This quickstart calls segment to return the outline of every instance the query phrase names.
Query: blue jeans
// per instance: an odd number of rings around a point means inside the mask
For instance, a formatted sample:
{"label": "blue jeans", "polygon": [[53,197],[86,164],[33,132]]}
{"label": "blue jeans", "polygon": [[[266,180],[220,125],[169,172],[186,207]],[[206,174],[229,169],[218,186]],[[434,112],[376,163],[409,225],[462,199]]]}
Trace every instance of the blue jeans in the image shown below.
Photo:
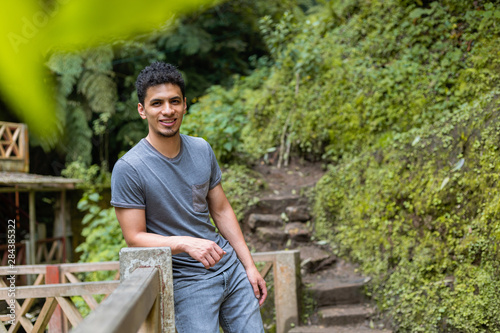
{"label": "blue jeans", "polygon": [[259,305],[241,262],[237,260],[230,268],[206,280],[192,281],[174,281],[175,322],[178,333],[219,333],[219,324],[223,329],[225,333],[255,333],[264,332]]}

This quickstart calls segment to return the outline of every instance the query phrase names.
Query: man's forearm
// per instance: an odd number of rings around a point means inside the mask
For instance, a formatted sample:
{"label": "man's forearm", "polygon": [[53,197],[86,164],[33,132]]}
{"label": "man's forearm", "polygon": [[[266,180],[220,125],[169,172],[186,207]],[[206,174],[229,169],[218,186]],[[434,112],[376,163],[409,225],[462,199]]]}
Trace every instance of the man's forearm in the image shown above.
{"label": "man's forearm", "polygon": [[164,236],[156,234],[144,232],[140,232],[126,240],[128,247],[170,247],[173,254],[177,254],[182,252],[186,252],[185,246],[186,242],[186,237],[182,236]]}
{"label": "man's forearm", "polygon": [[170,247],[173,255],[183,252],[187,253],[194,259],[200,262],[207,269],[217,264],[226,253],[223,249],[221,249],[214,241],[186,236],[163,236],[155,234],[143,232],[139,232],[127,244],[132,247]]}

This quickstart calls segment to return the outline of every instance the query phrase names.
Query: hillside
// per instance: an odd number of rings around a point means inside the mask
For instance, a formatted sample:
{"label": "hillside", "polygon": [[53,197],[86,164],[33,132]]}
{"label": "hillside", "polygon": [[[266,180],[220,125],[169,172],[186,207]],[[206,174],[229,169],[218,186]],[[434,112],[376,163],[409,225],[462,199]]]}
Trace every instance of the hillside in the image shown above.
{"label": "hillside", "polygon": [[349,258],[360,265],[362,271],[374,278],[370,293],[393,325],[395,332],[500,332],[499,255],[500,222],[497,217],[500,194],[498,190],[500,129],[498,125],[500,69],[500,13],[498,1],[345,0],[328,2],[303,16],[288,11],[277,22],[265,17],[260,25],[272,57],[260,59],[258,68],[250,76],[237,78],[232,89],[214,87],[192,107],[186,121],[188,132],[207,138],[213,145],[220,160],[226,163],[254,165],[261,159],[276,158],[283,163],[293,156],[323,163],[328,171],[315,188],[315,237],[328,241],[337,255]]}

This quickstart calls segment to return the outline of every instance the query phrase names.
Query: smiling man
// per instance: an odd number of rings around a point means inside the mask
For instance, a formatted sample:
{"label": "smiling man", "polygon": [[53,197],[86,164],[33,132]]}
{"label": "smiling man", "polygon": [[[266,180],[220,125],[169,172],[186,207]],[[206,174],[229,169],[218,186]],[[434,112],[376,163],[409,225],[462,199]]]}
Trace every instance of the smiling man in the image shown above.
{"label": "smiling man", "polygon": [[[264,332],[259,307],[267,297],[266,284],[255,266],[234,213],[221,185],[221,171],[210,146],[205,140],[180,134],[180,129],[187,107],[182,75],[173,65],[156,62],[142,70],[137,79],[138,111],[141,118],[147,120],[149,131],[147,136],[121,158],[115,165],[112,175],[112,201],[127,245],[134,247],[170,247],[172,251],[176,328],[179,333],[218,333],[219,325],[228,333],[253,333]],[[210,220],[211,216],[219,232],[215,229]]]}

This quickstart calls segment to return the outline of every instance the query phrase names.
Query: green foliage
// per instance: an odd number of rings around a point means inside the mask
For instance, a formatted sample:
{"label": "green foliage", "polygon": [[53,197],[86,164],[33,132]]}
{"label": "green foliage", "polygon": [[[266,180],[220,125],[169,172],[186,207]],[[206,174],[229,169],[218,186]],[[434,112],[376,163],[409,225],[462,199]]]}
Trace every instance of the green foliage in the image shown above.
{"label": "green foliage", "polygon": [[[243,157],[244,152],[241,146],[243,132],[242,131],[247,121],[248,108],[253,104],[258,96],[255,95],[255,90],[261,79],[267,76],[268,71],[265,67],[255,71],[250,80],[246,78],[235,78],[235,84],[232,90],[228,91],[220,86],[214,86],[210,88],[207,95],[200,98],[199,102],[191,107],[189,113],[185,118],[182,131],[187,134],[205,138],[212,146],[217,157],[220,162],[226,162],[236,159],[236,156]],[[261,59],[261,63],[266,62]]]}
{"label": "green foliage", "polygon": [[[260,17],[265,14],[275,17],[284,10],[297,11],[295,1],[238,0],[223,3],[211,8],[203,7],[189,14],[166,20],[163,27],[150,34],[126,41],[115,41],[111,44],[103,44],[93,48],[67,52],[58,47],[48,54],[47,66],[57,84],[56,98],[58,103],[57,114],[59,125],[58,130],[62,135],[55,145],[58,154],[67,164],[79,160],[88,166],[93,164],[112,165],[118,156],[129,149],[147,134],[147,124],[137,115],[137,100],[134,83],[139,71],[152,62],[159,60],[173,63],[181,69],[186,80],[186,95],[189,102],[195,102],[213,83],[226,87],[233,82],[235,74],[246,75],[260,63],[254,59],[266,54],[266,48],[260,33],[258,23]],[[221,154],[228,151],[228,155],[238,152],[240,129],[243,119],[236,117],[235,126],[228,125],[224,132],[228,137],[222,141]],[[231,117],[226,120],[221,119],[225,126]],[[35,139],[32,143],[40,143]]]}
{"label": "green foliage", "polygon": [[[85,238],[84,242],[78,245],[75,251],[80,254],[80,262],[93,262],[112,261],[119,260],[119,251],[122,247],[126,247],[119,223],[115,214],[114,207],[109,207],[109,203],[103,200],[101,193],[110,187],[111,174],[107,171],[105,167],[94,165],[89,167],[80,161],[76,161],[69,164],[61,174],[66,177],[80,179],[84,181],[78,187],[84,190],[82,197],[77,204],[77,208],[85,214],[82,220],[83,229],[82,234]],[[93,272],[86,274],[86,280],[97,281],[113,278],[114,272]]]}
{"label": "green foliage", "polygon": [[[272,66],[268,64],[246,77],[240,77],[232,89],[213,89],[200,100],[195,110],[200,133],[203,119],[213,126],[205,135],[222,146],[228,141],[237,149],[218,152],[226,161],[242,156],[260,158],[268,151],[278,147],[312,159],[323,159],[331,163],[329,173],[317,184],[315,206],[317,236],[331,240],[338,253],[353,258],[374,279],[370,291],[398,332],[499,332],[498,261],[499,224],[496,217],[500,195],[498,191],[499,94],[500,14],[497,1],[336,0],[325,3],[323,9],[315,7],[307,17],[289,11],[280,18],[266,17],[260,21],[263,36],[272,58]],[[233,123],[224,123],[210,112],[216,110],[228,115],[232,107],[236,115],[247,119],[233,122],[241,131],[241,135],[227,136],[223,129]]]}
{"label": "green foliage", "polygon": [[151,38],[158,49],[164,52],[166,60],[179,66],[187,80],[186,94],[189,101],[195,101],[199,96],[203,95],[210,86],[215,84],[227,87],[233,83],[233,74],[248,75],[253,68],[248,59],[255,55],[261,56],[266,54],[266,48],[259,30],[258,21],[264,15],[275,17],[281,14],[284,10],[297,7],[294,0],[281,1],[277,0],[266,1],[262,0],[239,0],[237,1],[226,1],[215,7],[194,13],[179,20],[178,25],[169,33],[162,32]]}
{"label": "green foliage", "polygon": [[[498,69],[498,29],[491,22],[497,11],[491,3],[484,4],[484,8],[477,8],[470,2],[449,2],[445,5],[433,1],[422,8],[413,6],[401,7],[408,15],[395,28],[404,28],[405,34],[389,40],[385,31],[364,40],[372,57],[392,57],[389,63],[373,72],[365,68],[359,73],[373,76],[374,93],[385,93],[378,99],[369,98],[370,106],[362,101],[363,109],[379,113],[382,108],[399,116],[384,119],[381,135],[377,135],[378,130],[347,137],[350,144],[362,137],[369,144],[363,149],[347,149],[339,163],[321,180],[316,189],[317,233],[333,241],[339,252],[359,262],[366,273],[376,277],[370,292],[399,332],[500,332],[498,305],[500,300],[493,288],[498,288],[498,222],[495,217],[498,210],[497,169],[500,164],[497,151],[500,132],[498,126]],[[331,142],[326,153],[335,157],[337,143]],[[396,39],[410,48],[400,51]],[[338,146],[344,150],[350,146],[344,141]],[[373,118],[365,125],[381,124]],[[379,20],[374,14],[370,20]]]}
{"label": "green foliage", "polygon": [[[79,210],[85,213],[82,223],[84,226],[82,230],[82,234],[85,238],[84,242],[77,246],[75,251],[80,254],[79,262],[94,262],[119,261],[119,252],[122,248],[127,246],[122,234],[122,232],[113,207],[108,207],[108,204],[102,201],[102,197],[99,193],[95,186],[91,186],[84,193],[77,206]],[[113,280],[117,273],[116,271],[96,271],[94,272],[82,273],[80,278],[84,281],[96,281]],[[79,311],[85,318],[91,311],[91,310],[81,296],[71,297]],[[97,175],[99,171],[98,166],[92,166],[90,171],[86,173],[86,184],[95,184],[95,181],[88,182],[88,178]],[[78,166],[74,162],[67,170],[78,170]],[[100,303],[103,299],[104,295],[96,295],[95,297]]]}
{"label": "green foliage", "polygon": [[337,245],[337,251],[358,261],[366,273],[376,277],[371,290],[372,294],[400,332],[500,332],[499,312],[500,298],[495,290],[500,285],[498,260],[500,254],[498,250],[500,223],[496,217],[499,207],[498,177],[500,164],[498,153],[498,143],[500,139],[498,90],[494,90],[444,115],[438,122],[396,136],[382,147],[366,151],[333,167],[316,187],[316,228],[318,236],[330,239]]}
{"label": "green foliage", "polygon": [[[78,209],[86,213],[82,221],[84,227],[81,234],[85,237],[85,241],[76,248],[76,251],[80,253],[80,262],[91,262],[114,261],[119,260],[119,252],[121,248],[126,247],[126,244],[122,234],[121,229],[115,214],[114,208],[102,208],[108,206],[99,201],[102,199],[98,192],[87,191],[77,205]],[[88,278],[94,281],[105,280],[115,275],[111,272],[94,272],[89,274]]]}
{"label": "green foliage", "polygon": [[246,166],[233,164],[226,167],[223,172],[223,177],[222,184],[226,195],[232,206],[239,221],[242,221],[245,214],[250,208],[258,202],[259,198],[255,196],[260,190],[266,186],[266,185],[256,172],[254,172]]}
{"label": "green foliage", "polygon": [[100,192],[104,189],[110,187],[111,179],[111,174],[107,170],[106,166],[102,166],[94,165],[89,166],[85,163],[80,160],[76,160],[68,165],[62,172],[62,176],[69,178],[79,179],[83,181],[81,184],[78,184],[78,188],[82,189],[88,192]]}
{"label": "green foliage", "polygon": [[[472,89],[485,89],[478,85],[471,85],[471,75],[478,78],[480,66],[488,61],[497,61],[497,57],[483,57],[483,48],[495,48],[492,36],[498,35],[497,26],[493,23],[497,10],[486,3],[483,9],[475,6],[472,1],[464,2],[449,1],[444,3],[433,2],[422,8],[414,3],[401,5],[399,1],[371,1],[361,6],[362,1],[332,1],[322,12],[316,8],[315,13],[305,17],[287,12],[276,23],[270,16],[261,19],[261,30],[275,64],[250,101],[240,95],[241,87],[234,88],[226,92],[212,91],[206,99],[206,107],[201,100],[199,109],[208,109],[212,100],[224,101],[218,97],[228,93],[246,105],[247,120],[241,140],[245,151],[258,158],[284,140],[296,153],[313,158],[321,157],[340,158],[346,153],[359,151],[367,145],[389,137],[395,133],[402,133],[438,119],[443,111],[455,108],[469,98]],[[234,105],[239,101],[230,100],[218,108]],[[497,75],[489,70],[487,75]],[[251,135],[258,131],[261,135]]]}
{"label": "green foliage", "polygon": [[[113,78],[115,74],[112,70],[113,51],[108,45],[99,48],[87,51],[79,54],[71,53],[64,54],[60,53],[54,54],[50,57],[47,66],[56,76],[58,80],[58,96],[60,119],[64,120],[61,125],[64,130],[63,139],[55,147],[66,155],[66,162],[70,163],[79,160],[87,165],[92,164],[92,137],[96,135],[102,137],[106,132],[109,119],[115,112],[117,97],[117,88]],[[108,160],[100,153],[102,157],[100,163],[104,163]]]}

